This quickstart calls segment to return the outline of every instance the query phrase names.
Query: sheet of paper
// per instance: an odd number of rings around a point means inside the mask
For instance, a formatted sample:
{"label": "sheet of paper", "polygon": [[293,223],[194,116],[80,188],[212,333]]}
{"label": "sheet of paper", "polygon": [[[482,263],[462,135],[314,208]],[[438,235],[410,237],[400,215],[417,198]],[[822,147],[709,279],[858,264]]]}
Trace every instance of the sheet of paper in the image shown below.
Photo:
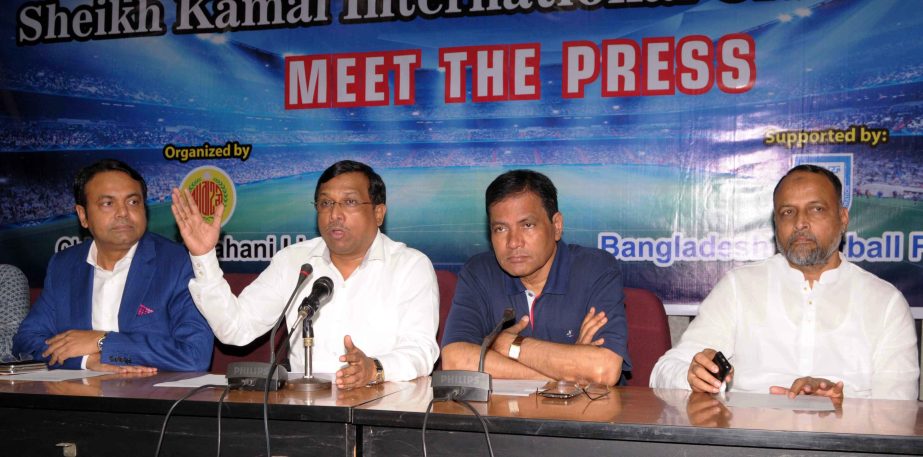
{"label": "sheet of paper", "polygon": [[227,385],[227,380],[225,375],[221,374],[208,374],[200,376],[180,380],[160,383],[154,385],[154,387],[169,387],[192,388],[199,387],[205,385],[219,385],[223,386]]}
{"label": "sheet of paper", "polygon": [[545,385],[547,381],[533,380],[492,379],[493,395],[526,396],[534,393]]}
{"label": "sheet of paper", "polygon": [[787,395],[777,395],[754,393],[733,392],[724,394],[724,402],[726,406],[740,408],[763,408],[782,409],[802,411],[836,411],[830,398],[808,395],[798,395],[794,399],[790,399]]}
{"label": "sheet of paper", "polygon": [[87,370],[78,370],[57,369],[53,370],[32,372],[5,376],[0,379],[10,381],[50,381],[54,382],[75,379],[79,379],[104,375],[112,373]]}
{"label": "sheet of paper", "polygon": [[[175,381],[166,382],[155,384],[155,387],[176,387],[191,388],[209,384],[216,385],[227,385],[227,380],[225,375],[221,374],[207,374],[201,376]],[[313,375],[329,381],[335,378],[334,374],[316,373]],[[287,379],[297,379],[303,377],[303,373],[288,373]]]}

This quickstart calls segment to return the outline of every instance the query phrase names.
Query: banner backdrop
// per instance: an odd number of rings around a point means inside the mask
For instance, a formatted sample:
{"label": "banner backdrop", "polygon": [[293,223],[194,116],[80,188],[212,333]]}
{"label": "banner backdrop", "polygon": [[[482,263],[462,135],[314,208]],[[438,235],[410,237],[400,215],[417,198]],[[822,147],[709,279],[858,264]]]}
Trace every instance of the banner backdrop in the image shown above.
{"label": "banner backdrop", "polygon": [[415,0],[45,0],[24,2],[2,18],[0,81],[3,97],[0,130],[0,262],[21,266],[36,287],[52,254],[81,240],[70,185],[78,168],[103,157],[116,157],[139,169],[149,183],[150,230],[178,239],[168,203],[172,186],[189,187],[207,212],[222,199],[226,204],[224,232],[218,248],[225,272],[261,271],[275,252],[292,242],[317,236],[312,196],[318,173],[335,161],[349,157],[369,164],[382,174],[389,192],[385,233],[426,253],[438,268],[457,270],[469,256],[489,248],[483,193],[488,183],[505,169],[530,168],[548,174],[558,186],[567,242],[600,247],[622,260],[627,285],[651,289],[669,303],[698,303],[728,268],[775,253],[771,222],[772,186],[796,162],[826,165],[841,177],[852,220],[843,247],[846,256],[899,287],[913,306],[923,306],[923,89],[923,10],[917,3],[897,1]]}

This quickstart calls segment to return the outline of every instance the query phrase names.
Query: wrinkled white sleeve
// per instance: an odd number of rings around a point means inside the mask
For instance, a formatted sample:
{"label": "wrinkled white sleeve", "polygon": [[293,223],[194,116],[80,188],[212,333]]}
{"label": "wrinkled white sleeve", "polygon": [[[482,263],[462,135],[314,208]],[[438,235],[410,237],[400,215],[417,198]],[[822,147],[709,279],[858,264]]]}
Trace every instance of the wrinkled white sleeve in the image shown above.
{"label": "wrinkled white sleeve", "polygon": [[269,330],[278,318],[287,300],[282,291],[292,289],[283,283],[279,265],[274,259],[266,269],[236,298],[232,292],[219,265],[215,249],[201,256],[190,255],[195,276],[189,283],[189,289],[196,306],[205,318],[220,342],[227,344],[241,346],[249,343]]}
{"label": "wrinkled white sleeve", "polygon": [[877,344],[873,357],[873,369],[872,398],[917,400],[919,393],[919,381],[920,369],[917,358],[917,339],[912,316],[907,302],[901,293],[896,292],[889,302],[884,320],[885,326],[882,332],[882,340]]}
{"label": "wrinkled white sleeve", "polygon": [[439,349],[435,338],[438,326],[439,314],[439,296],[438,285],[432,264],[424,255],[420,254],[411,259],[403,273],[395,276],[396,280],[392,287],[403,292],[398,296],[399,303],[397,307],[400,311],[400,319],[397,330],[398,339],[394,348],[389,354],[376,355],[383,366],[386,381],[405,381],[430,374],[439,353]]}
{"label": "wrinkled white sleeve", "polygon": [[738,312],[737,299],[734,283],[733,275],[729,274],[722,279],[700,305],[698,313],[682,336],[677,346],[666,352],[658,361],[652,371],[650,379],[650,387],[655,388],[682,389],[690,389],[686,375],[694,355],[706,348],[711,348],[722,351],[729,357],[734,346],[736,314]]}

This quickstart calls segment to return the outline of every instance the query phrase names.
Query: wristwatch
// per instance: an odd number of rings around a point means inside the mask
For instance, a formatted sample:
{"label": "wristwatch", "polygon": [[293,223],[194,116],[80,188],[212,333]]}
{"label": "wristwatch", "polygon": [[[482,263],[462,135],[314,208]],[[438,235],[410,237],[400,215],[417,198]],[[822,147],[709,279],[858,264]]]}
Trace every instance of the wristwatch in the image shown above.
{"label": "wristwatch", "polygon": [[520,356],[521,349],[521,345],[525,337],[521,335],[517,335],[511,344],[509,349],[508,356],[510,359],[518,361]]}
{"label": "wristwatch", "polygon": [[103,348],[104,342],[104,341],[108,335],[109,332],[104,332],[97,340],[96,344],[97,346],[98,352],[101,353]]}
{"label": "wristwatch", "polygon": [[376,370],[375,376],[369,385],[374,385],[379,384],[384,382],[384,372],[383,367],[380,361],[376,358],[371,358],[375,366]]}

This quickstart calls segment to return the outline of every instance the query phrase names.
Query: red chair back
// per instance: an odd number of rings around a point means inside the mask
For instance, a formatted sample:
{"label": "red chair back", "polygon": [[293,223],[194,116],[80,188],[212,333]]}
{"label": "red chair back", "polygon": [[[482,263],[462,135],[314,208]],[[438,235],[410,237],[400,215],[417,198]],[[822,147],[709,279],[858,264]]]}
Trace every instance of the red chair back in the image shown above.
{"label": "red chair back", "polygon": [[455,292],[457,283],[457,275],[451,271],[441,270],[436,270],[437,281],[439,289],[440,303],[439,322],[437,334],[437,342],[441,347],[445,323],[447,319]]}
{"label": "red chair back", "polygon": [[[269,350],[269,331],[246,346],[235,346],[223,344],[216,340],[214,348],[210,371],[217,373],[226,373],[227,365],[232,362],[248,361],[261,362],[268,362],[270,358]],[[247,273],[226,273],[225,278],[228,282],[233,293],[237,295],[259,275]],[[276,335],[277,347],[286,335],[286,331],[279,331]]]}
{"label": "red chair back", "polygon": [[672,347],[668,322],[662,302],[655,294],[647,290],[624,287],[626,315],[628,330],[628,350],[632,365],[631,375],[627,384],[631,386],[648,386],[651,372],[658,359]]}

